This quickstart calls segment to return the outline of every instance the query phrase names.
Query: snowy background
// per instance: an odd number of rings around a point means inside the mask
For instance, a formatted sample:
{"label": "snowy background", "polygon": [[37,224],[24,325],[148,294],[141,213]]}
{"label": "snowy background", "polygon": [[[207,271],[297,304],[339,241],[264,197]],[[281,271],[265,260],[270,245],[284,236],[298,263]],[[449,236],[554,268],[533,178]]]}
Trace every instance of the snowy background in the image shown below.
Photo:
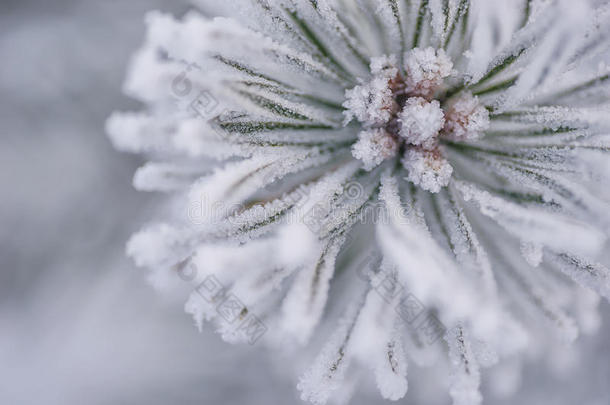
{"label": "snowy background", "polygon": [[[120,94],[129,56],[143,41],[143,12],[156,8],[181,14],[186,8],[185,4],[155,0],[93,1],[35,1],[3,0],[0,4],[0,284],[0,404],[299,404],[290,365],[260,347],[229,346],[208,329],[199,334],[180,303],[158,294],[145,283],[145,276],[124,257],[124,245],[129,235],[152,217],[156,195],[135,192],[130,185],[133,172],[142,162],[136,157],[115,152],[104,133],[104,120],[114,110],[138,109],[136,104]],[[495,400],[488,395],[485,404],[525,404],[610,405],[610,304],[603,304],[604,330],[597,336],[580,338],[578,345],[584,356],[565,376],[550,376],[543,365],[529,365],[522,394],[515,400]],[[414,403],[435,385],[423,378],[413,379],[405,403]],[[378,394],[360,395],[354,403],[376,403]]]}

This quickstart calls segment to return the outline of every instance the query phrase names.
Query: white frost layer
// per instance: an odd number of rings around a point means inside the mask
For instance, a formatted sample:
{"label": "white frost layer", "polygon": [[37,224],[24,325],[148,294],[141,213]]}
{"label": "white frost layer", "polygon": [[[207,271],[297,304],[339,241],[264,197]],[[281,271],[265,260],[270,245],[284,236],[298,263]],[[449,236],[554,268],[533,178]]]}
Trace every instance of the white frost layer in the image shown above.
{"label": "white frost layer", "polygon": [[407,92],[412,95],[416,95],[428,98],[432,96],[438,87],[442,85],[444,79],[450,76],[454,73],[453,68],[453,63],[442,49],[436,50],[431,47],[423,49],[419,48],[415,48],[405,54],[404,64],[406,73],[405,79]]}
{"label": "white frost layer", "polygon": [[482,397],[479,389],[480,385],[480,374],[479,365],[475,357],[469,336],[464,328],[459,326],[449,330],[445,338],[448,344],[449,350],[449,357],[452,367],[452,372],[450,393],[453,405],[478,405],[482,403]]}
{"label": "white frost layer", "polygon": [[364,169],[369,171],[380,164],[386,159],[393,157],[397,154],[399,146],[397,140],[383,129],[371,129],[363,131],[359,134],[359,139],[352,147],[352,155],[363,162]]}
{"label": "white frost layer", "polygon": [[389,78],[393,78],[397,76],[398,72],[397,64],[397,60],[395,55],[383,55],[385,56],[375,57],[371,58],[370,67],[372,75],[381,75]]}
{"label": "white frost layer", "polygon": [[387,123],[398,109],[398,105],[395,100],[393,91],[391,87],[391,81],[399,75],[394,55],[372,58],[371,65],[372,78],[369,82],[364,83],[346,91],[345,95],[346,101],[342,104],[346,110],[344,113],[345,117],[344,124],[348,123],[355,118],[366,127],[381,126]]}
{"label": "white frost layer", "polygon": [[408,172],[406,179],[425,190],[429,191],[433,193],[438,193],[441,189],[449,184],[453,170],[452,166],[449,163],[438,151],[428,151],[417,148],[411,148],[406,151],[401,163]]}
{"label": "white frost layer", "polygon": [[351,361],[351,357],[348,351],[346,351],[346,346],[349,341],[353,324],[357,315],[357,308],[354,306],[346,317],[340,321],[338,327],[329,339],[311,366],[300,379],[297,388],[301,393],[300,397],[304,401],[308,401],[314,405],[325,405],[337,390],[338,391],[344,382],[346,371]]}
{"label": "white frost layer", "polygon": [[420,145],[426,148],[432,148],[436,142],[437,135],[444,125],[445,121],[443,110],[441,109],[439,101],[435,100],[429,102],[423,98],[419,97],[413,97],[408,99],[401,113],[399,113],[399,121],[401,124],[400,135],[409,143],[415,145]]}
{"label": "white frost layer", "polygon": [[443,133],[447,138],[458,141],[467,141],[479,139],[490,126],[489,111],[479,101],[477,97],[469,93],[465,93],[452,103],[446,113]]}

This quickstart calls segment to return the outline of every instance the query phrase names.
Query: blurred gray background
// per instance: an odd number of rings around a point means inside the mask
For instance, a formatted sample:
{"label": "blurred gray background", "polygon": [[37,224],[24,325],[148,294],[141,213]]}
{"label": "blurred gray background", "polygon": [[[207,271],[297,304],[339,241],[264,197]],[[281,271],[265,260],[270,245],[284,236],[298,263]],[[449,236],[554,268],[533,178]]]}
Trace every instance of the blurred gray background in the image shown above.
{"label": "blurred gray background", "polygon": [[[130,55],[143,41],[143,14],[150,9],[160,9],[182,14],[187,6],[180,1],[138,0],[112,1],[35,1],[3,0],[0,4],[0,286],[0,404],[299,404],[294,379],[260,347],[229,346],[208,330],[199,334],[180,303],[164,298],[146,284],[145,275],[124,258],[124,245],[129,235],[151,218],[156,196],[132,190],[131,176],[141,162],[139,158],[114,151],[104,133],[104,120],[114,110],[138,109],[138,105],[120,94],[121,85]],[[485,403],[516,404],[610,405],[610,310],[604,303],[604,332],[596,337],[583,337],[577,346],[585,354],[574,370],[562,378],[550,376],[542,366],[530,365],[522,394],[517,399],[500,401],[487,397]],[[375,395],[361,395],[353,403],[382,403]],[[417,387],[413,380],[405,403],[417,403]]]}

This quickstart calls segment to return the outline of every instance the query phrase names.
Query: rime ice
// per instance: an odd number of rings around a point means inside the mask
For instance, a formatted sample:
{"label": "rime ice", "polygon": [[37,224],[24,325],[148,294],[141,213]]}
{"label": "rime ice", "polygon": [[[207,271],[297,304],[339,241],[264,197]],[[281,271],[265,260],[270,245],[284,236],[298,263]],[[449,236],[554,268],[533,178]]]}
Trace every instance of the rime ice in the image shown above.
{"label": "rime ice", "polygon": [[[222,338],[235,343],[237,335],[214,303],[201,298],[199,285],[210,275],[270,328],[261,341],[306,355],[317,346],[322,351],[297,385],[303,398],[314,404],[347,403],[356,388],[369,385],[361,379],[374,378],[383,398],[397,400],[407,393],[407,364],[439,359],[439,367],[451,368],[450,394],[454,405],[480,405],[481,374],[496,361],[516,371],[533,352],[555,356],[561,344],[596,328],[595,294],[610,298],[610,268],[598,261],[610,226],[608,181],[609,69],[592,70],[590,64],[607,50],[610,12],[588,4],[605,2],[537,1],[525,8],[526,1],[422,1],[196,0],[229,17],[211,19],[192,12],[180,20],[158,13],[148,15],[149,33],[145,46],[135,56],[125,89],[147,105],[146,112],[115,114],[108,122],[108,131],[116,148],[149,155],[154,161],[139,170],[133,183],[141,189],[172,193],[168,225],[151,227],[132,238],[127,252],[150,270],[157,286],[169,289],[178,269],[196,267],[199,275],[180,288],[193,290],[185,308],[198,324],[212,321]],[[424,322],[432,314],[444,327],[445,339],[432,340],[414,334],[430,325],[405,315],[405,302],[414,302]],[[213,95],[220,107],[217,116],[207,121],[188,107],[203,89]],[[188,82],[192,90],[187,96],[174,88],[176,77]],[[361,226],[369,207],[370,202],[375,226]],[[512,384],[505,376],[500,378],[504,389]],[[194,205],[202,215],[191,215]]]}
{"label": "rime ice", "polygon": [[420,97],[413,97],[408,99],[399,115],[400,129],[399,134],[404,138],[406,142],[412,145],[421,146],[427,149],[433,149],[437,142],[437,135],[442,128],[445,122],[444,114],[437,99],[429,102],[425,99]]}
{"label": "rime ice", "polygon": [[375,129],[365,130],[359,134],[359,139],[352,147],[352,155],[363,162],[364,169],[369,171],[387,159],[397,155],[399,144],[395,137],[382,128],[373,128]]}
{"label": "rime ice", "polygon": [[442,49],[438,50],[430,47],[424,49],[416,48],[404,54],[404,73],[398,69],[395,55],[372,58],[370,65],[371,79],[346,91],[344,106],[345,125],[356,118],[365,129],[352,148],[352,155],[362,162],[364,169],[369,171],[388,159],[393,158],[402,144],[404,151],[402,159],[403,166],[407,171],[407,179],[425,190],[435,193],[448,184],[453,170],[449,163],[443,156],[442,147],[439,141],[441,136],[454,141],[474,140],[489,128],[489,113],[470,92],[460,96],[455,100],[433,99],[436,94],[442,95],[444,80],[454,74],[453,63]]}
{"label": "rime ice", "polygon": [[428,98],[432,97],[442,84],[444,79],[452,75],[453,71],[453,64],[449,58],[442,49],[439,50],[429,47],[425,49],[415,48],[405,54],[404,60],[406,75],[405,83],[407,92],[412,95]]}
{"label": "rime ice", "polygon": [[450,139],[457,141],[475,140],[481,137],[484,131],[488,129],[490,124],[489,113],[487,109],[479,102],[478,98],[470,93],[465,93],[451,102],[445,116],[446,121],[443,130],[443,135]]}
{"label": "rime ice", "polygon": [[417,148],[409,148],[402,159],[402,163],[408,173],[406,178],[414,184],[428,191],[435,193],[439,192],[441,188],[447,186],[453,172],[453,168],[441,154],[435,150],[428,150]]}
{"label": "rime ice", "polygon": [[346,108],[345,117],[345,124],[349,123],[354,117],[366,127],[382,126],[389,121],[398,108],[395,98],[393,86],[393,82],[396,78],[398,74],[398,70],[395,66],[395,58],[391,57],[372,58],[371,65],[372,80],[346,91],[346,100],[342,106]]}

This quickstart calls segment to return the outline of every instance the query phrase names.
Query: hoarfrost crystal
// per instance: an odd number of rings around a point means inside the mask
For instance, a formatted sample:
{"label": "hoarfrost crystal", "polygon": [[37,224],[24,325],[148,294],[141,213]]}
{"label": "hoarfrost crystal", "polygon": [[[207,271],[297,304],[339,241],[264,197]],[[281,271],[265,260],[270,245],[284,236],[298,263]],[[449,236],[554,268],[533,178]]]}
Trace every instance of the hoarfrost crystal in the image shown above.
{"label": "hoarfrost crystal", "polygon": [[383,161],[396,155],[399,145],[396,139],[383,128],[378,128],[362,131],[359,135],[359,139],[352,147],[352,155],[363,162],[363,169],[369,171],[383,162]]}
{"label": "hoarfrost crystal", "polygon": [[432,46],[424,49],[416,48],[408,52],[405,56],[405,60],[406,86],[407,92],[413,95],[428,98],[432,97],[445,78],[449,77],[453,72],[453,64],[443,49],[435,50]]}
{"label": "hoarfrost crystal", "polygon": [[423,189],[437,194],[441,189],[449,184],[453,170],[452,166],[436,151],[432,151],[416,148],[411,148],[405,154],[402,160],[402,163],[408,174],[406,178],[413,183]]}
{"label": "hoarfrost crystal", "polygon": [[395,58],[387,57],[374,58],[371,62],[371,69],[372,79],[368,83],[364,83],[346,91],[346,101],[342,104],[345,109],[345,123],[349,123],[354,117],[366,127],[379,126],[386,124],[391,118],[398,107],[394,95],[393,84],[398,74],[398,70],[393,62]]}
{"label": "hoarfrost crystal", "polygon": [[465,140],[475,140],[481,137],[490,126],[489,112],[478,100],[478,98],[466,92],[450,104],[445,117],[446,121],[443,130],[443,134],[448,138],[456,141]]}
{"label": "hoarfrost crystal", "polygon": [[223,15],[212,20],[193,10],[179,20],[157,12],[147,15],[148,38],[134,57],[124,90],[148,106],[143,113],[113,113],[106,128],[117,149],[147,155],[151,161],[136,173],[133,184],[141,190],[166,192],[169,199],[162,224],[147,227],[132,237],[127,248],[137,265],[150,268],[152,284],[165,289],[190,287],[185,309],[200,327],[211,321],[223,339],[232,342],[264,343],[300,354],[319,350],[297,384],[303,399],[316,404],[348,401],[362,378],[373,380],[384,398],[398,400],[419,387],[406,379],[431,362],[449,369],[448,394],[455,404],[481,404],[481,374],[511,377],[490,379],[496,393],[516,390],[524,356],[554,356],[560,346],[596,329],[598,297],[610,298],[610,273],[601,254],[609,231],[610,69],[597,63],[609,48],[610,7],[599,1],[535,0],[492,2],[485,0],[317,0],[196,0],[206,15]]}
{"label": "hoarfrost crystal", "polygon": [[407,143],[414,145],[421,145],[431,149],[437,144],[436,139],[439,132],[443,127],[445,122],[444,114],[440,106],[440,103],[436,100],[429,102],[420,97],[412,97],[407,100],[403,109],[399,115],[400,129],[399,133],[405,139]]}

